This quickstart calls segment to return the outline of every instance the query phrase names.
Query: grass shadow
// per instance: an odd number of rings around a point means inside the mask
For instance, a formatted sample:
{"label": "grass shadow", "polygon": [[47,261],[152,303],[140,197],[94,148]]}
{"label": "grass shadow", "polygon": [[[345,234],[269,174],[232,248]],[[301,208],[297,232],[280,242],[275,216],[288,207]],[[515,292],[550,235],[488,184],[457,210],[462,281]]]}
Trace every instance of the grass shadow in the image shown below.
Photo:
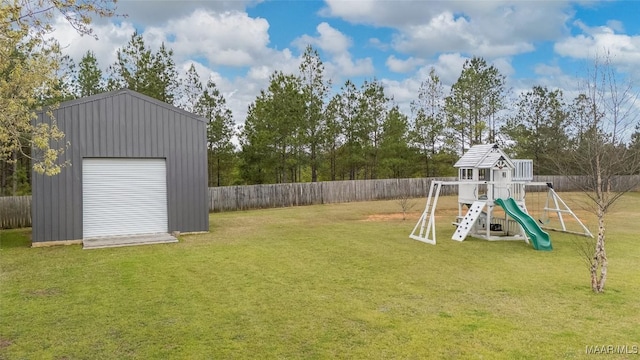
{"label": "grass shadow", "polygon": [[31,247],[31,228],[24,228],[22,229],[0,230],[0,249],[19,248],[27,248]]}

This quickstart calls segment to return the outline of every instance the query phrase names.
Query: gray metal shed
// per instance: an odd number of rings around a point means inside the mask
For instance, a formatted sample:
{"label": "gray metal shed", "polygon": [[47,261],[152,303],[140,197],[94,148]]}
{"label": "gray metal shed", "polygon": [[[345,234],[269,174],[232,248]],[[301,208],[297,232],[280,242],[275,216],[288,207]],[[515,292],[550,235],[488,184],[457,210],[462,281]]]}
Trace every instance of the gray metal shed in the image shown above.
{"label": "gray metal shed", "polygon": [[[32,241],[35,246],[56,243],[73,243],[95,237],[159,233],[208,231],[207,176],[207,147],[205,119],[134,91],[125,89],[61,103],[53,113],[58,126],[65,134],[65,140],[71,144],[60,160],[72,163],[55,176],[32,175]],[[52,118],[41,112],[36,121],[50,123]]]}

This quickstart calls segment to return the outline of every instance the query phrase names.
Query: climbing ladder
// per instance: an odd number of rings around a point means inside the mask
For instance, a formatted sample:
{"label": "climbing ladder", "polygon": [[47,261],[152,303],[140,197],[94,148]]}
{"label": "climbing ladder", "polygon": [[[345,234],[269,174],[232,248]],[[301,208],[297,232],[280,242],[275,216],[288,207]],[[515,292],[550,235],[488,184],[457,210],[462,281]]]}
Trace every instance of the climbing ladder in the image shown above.
{"label": "climbing ladder", "polygon": [[468,211],[464,217],[460,222],[457,228],[452,237],[452,240],[462,241],[465,239],[482,212],[486,204],[486,201],[475,201],[471,206]]}
{"label": "climbing ladder", "polygon": [[[434,214],[437,203],[442,185],[442,181],[431,181],[427,202],[424,212],[411,233],[410,238],[423,242],[435,245],[436,243],[435,216]],[[431,231],[431,237],[428,236]]]}

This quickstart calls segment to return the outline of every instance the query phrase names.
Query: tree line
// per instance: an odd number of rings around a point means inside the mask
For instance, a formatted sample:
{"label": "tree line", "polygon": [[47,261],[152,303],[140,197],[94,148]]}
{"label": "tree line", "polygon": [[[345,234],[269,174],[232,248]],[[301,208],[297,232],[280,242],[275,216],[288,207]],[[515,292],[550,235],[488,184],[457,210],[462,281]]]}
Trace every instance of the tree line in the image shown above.
{"label": "tree line", "polygon": [[[328,78],[318,51],[311,46],[306,46],[297,73],[272,72],[268,84],[249,106],[243,125],[236,126],[225,98],[211,78],[203,82],[193,63],[183,75],[177,70],[172,51],[163,44],[155,51],[146,44],[141,34],[134,32],[126,45],[116,51],[116,61],[103,70],[95,54],[89,50],[76,65],[69,57],[61,56],[56,81],[50,90],[34,94],[39,106],[124,88],[128,88],[207,118],[209,186],[387,178],[454,176],[453,163],[474,144],[496,142],[515,158],[533,158],[535,174],[557,174],[557,159],[580,151],[589,132],[598,131],[588,127],[587,121],[596,109],[587,92],[567,101],[561,90],[537,86],[513,98],[500,71],[481,57],[473,57],[464,63],[457,81],[447,90],[435,69],[431,69],[421,84],[408,114],[404,113],[394,99],[386,94],[383,83],[375,78],[364,81],[359,87],[349,79],[336,90]],[[0,186],[4,195],[28,193],[30,172],[27,148],[3,158],[0,167]],[[640,126],[635,128],[615,146],[640,150]],[[583,164],[568,164],[577,176],[586,171]]]}

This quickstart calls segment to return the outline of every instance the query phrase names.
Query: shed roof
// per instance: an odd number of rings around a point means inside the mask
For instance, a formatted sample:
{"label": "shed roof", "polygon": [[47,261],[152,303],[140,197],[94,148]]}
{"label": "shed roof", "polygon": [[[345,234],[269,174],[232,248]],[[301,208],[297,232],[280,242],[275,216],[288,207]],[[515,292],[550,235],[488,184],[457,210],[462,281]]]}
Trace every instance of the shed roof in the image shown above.
{"label": "shed roof", "polygon": [[457,161],[454,167],[458,168],[462,167],[471,168],[493,168],[500,159],[504,159],[511,168],[516,167],[505,153],[495,144],[483,144],[481,145],[474,145]]}
{"label": "shed roof", "polygon": [[122,96],[122,95],[135,97],[142,100],[150,103],[156,106],[162,107],[175,112],[181,113],[189,117],[204,122],[208,122],[205,118],[159,100],[127,88],[105,92],[77,99],[62,102],[56,107],[59,109],[71,106],[113,97]]}

